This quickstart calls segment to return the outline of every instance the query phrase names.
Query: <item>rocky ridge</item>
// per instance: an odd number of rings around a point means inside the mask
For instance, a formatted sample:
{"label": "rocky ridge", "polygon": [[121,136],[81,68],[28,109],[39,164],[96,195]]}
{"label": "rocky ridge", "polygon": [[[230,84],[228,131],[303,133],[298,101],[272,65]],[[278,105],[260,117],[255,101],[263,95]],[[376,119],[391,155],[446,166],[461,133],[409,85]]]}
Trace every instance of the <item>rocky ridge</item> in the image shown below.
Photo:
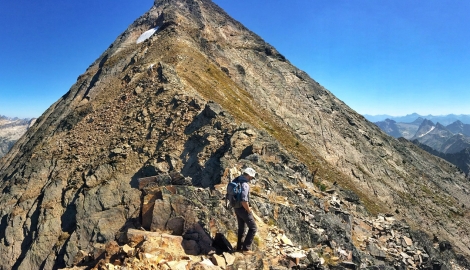
{"label": "rocky ridge", "polygon": [[[212,2],[205,0],[157,0],[150,11],[134,22],[78,79],[68,92],[45,112],[0,162],[0,253],[4,255],[0,269],[53,269],[76,266],[105,256],[106,245],[114,245],[114,251],[132,243],[121,237],[142,229],[169,231],[177,237],[190,238],[194,252],[211,253],[198,243],[203,230],[210,233],[215,224],[219,232],[233,242],[229,233],[236,220],[220,205],[221,185],[243,166],[253,166],[261,175],[253,194],[254,209],[264,223],[274,226],[303,250],[324,250],[324,268],[334,268],[335,251],[352,252],[352,266],[346,262],[342,267],[408,266],[452,268],[452,262],[465,267],[469,253],[469,183],[464,174],[450,164],[423,151],[408,141],[391,138],[344,104],[306,74],[294,67],[274,48],[230,17]],[[401,228],[391,225],[399,240],[385,229],[375,246],[354,237],[352,212],[358,214],[358,224],[370,224],[378,215],[407,221]],[[329,206],[332,198],[322,192],[334,187],[339,194],[333,202],[340,205],[340,212]],[[135,44],[141,34],[158,26],[158,31],[143,43]],[[413,250],[403,249],[403,235],[413,240]],[[373,226],[365,227],[364,234],[374,236]],[[401,251],[414,258],[405,263]],[[264,248],[260,241],[259,251],[270,253],[270,248]],[[280,261],[265,263],[275,269]],[[384,247],[398,250],[382,254]],[[142,180],[150,178],[148,185],[141,186]],[[433,244],[442,245],[444,249],[435,249]],[[428,254],[430,264],[422,254]]]}

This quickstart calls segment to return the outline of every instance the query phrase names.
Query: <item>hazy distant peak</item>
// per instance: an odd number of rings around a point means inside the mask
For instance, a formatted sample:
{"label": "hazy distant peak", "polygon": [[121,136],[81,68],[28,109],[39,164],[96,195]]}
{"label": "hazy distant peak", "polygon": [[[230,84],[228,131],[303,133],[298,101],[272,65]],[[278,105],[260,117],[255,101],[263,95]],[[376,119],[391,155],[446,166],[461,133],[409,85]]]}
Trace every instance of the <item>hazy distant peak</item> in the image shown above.
{"label": "hazy distant peak", "polygon": [[433,122],[425,118],[419,127],[414,137],[415,138],[420,138],[428,134],[433,131],[436,127]]}
{"label": "hazy distant peak", "polygon": [[414,113],[410,114],[406,115],[406,116],[411,117],[420,117],[420,115],[416,113]]}
{"label": "hazy distant peak", "polygon": [[[404,123],[415,124],[419,125],[421,122],[420,120],[424,118],[435,122],[439,122],[444,125],[448,125],[458,120],[465,124],[470,124],[470,115],[457,115],[453,114],[436,116],[430,114],[430,115],[425,116],[414,113],[413,114],[409,114],[405,116],[378,115],[369,115],[365,114],[364,117],[370,121],[373,122],[383,121],[388,118],[397,122],[398,123]],[[415,123],[415,121],[419,121],[419,123]]]}
{"label": "hazy distant peak", "polygon": [[447,129],[455,134],[456,134],[460,133],[465,135],[466,136],[470,136],[470,125],[468,124],[466,124],[458,120],[454,122],[453,123],[446,126]]}
{"label": "hazy distant peak", "polygon": [[437,122],[435,126],[437,127],[435,128],[447,130],[447,128],[443,125],[438,122]]}
{"label": "hazy distant peak", "polygon": [[412,124],[421,125],[421,124],[425,119],[421,117],[418,117],[417,119],[410,123]]}
{"label": "hazy distant peak", "polygon": [[453,123],[448,125],[449,126],[454,126],[463,127],[464,125],[464,123],[459,120],[458,120],[454,122]]}
{"label": "hazy distant peak", "polygon": [[20,119],[16,117],[12,118],[0,115],[0,157],[4,156],[11,148],[18,139],[26,132],[28,128],[32,126],[36,119]]}
{"label": "hazy distant peak", "polygon": [[430,120],[426,119],[424,119],[421,124],[421,127],[428,126],[432,126],[436,125]]}

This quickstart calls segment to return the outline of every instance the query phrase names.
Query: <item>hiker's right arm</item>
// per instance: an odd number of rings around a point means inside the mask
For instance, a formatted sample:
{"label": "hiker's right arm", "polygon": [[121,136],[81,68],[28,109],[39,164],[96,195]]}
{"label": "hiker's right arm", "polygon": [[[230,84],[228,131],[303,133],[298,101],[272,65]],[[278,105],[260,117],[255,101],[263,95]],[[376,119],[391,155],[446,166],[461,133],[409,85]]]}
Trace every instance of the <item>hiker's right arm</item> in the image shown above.
{"label": "hiker's right arm", "polygon": [[241,203],[243,208],[250,214],[251,214],[251,210],[249,206],[249,203],[246,201],[242,201]]}
{"label": "hiker's right arm", "polygon": [[251,211],[248,201],[249,201],[249,192],[250,188],[248,184],[245,182],[246,183],[242,183],[242,187],[241,202],[243,208],[244,208],[250,215]]}

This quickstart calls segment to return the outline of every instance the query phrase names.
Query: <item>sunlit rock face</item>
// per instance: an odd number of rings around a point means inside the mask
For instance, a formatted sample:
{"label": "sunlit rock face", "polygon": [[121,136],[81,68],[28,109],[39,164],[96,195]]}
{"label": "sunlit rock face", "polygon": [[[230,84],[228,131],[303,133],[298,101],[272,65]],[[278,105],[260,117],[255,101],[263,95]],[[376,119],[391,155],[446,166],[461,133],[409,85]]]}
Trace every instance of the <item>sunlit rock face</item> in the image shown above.
{"label": "sunlit rock face", "polygon": [[[104,251],[124,246],[129,229],[163,230],[194,241],[182,247],[194,253],[212,251],[206,246],[219,231],[231,241],[236,226],[233,214],[223,207],[224,185],[246,166],[252,166],[259,174],[252,188],[252,204],[261,226],[257,249],[261,252],[276,245],[267,243],[269,226],[274,226],[279,239],[289,238],[294,245],[311,249],[311,263],[343,261],[358,266],[402,264],[404,259],[382,252],[392,235],[398,252],[408,247],[409,239],[430,258],[422,263],[448,265],[455,260],[461,264],[469,253],[468,214],[470,185],[463,174],[443,160],[431,156],[409,142],[389,137],[288,61],[285,57],[210,1],[202,0],[161,0],[135,22],[81,75],[67,93],[46,111],[0,162],[0,255],[0,269],[50,269],[97,263],[100,259],[111,261]],[[265,261],[250,261],[249,266],[276,265],[276,254]],[[159,29],[140,43],[137,39],[150,29]],[[391,216],[400,223],[396,225],[389,224]],[[455,257],[453,251],[461,252],[465,257]],[[370,245],[370,236],[378,242]],[[344,254],[336,260],[335,253]]]}

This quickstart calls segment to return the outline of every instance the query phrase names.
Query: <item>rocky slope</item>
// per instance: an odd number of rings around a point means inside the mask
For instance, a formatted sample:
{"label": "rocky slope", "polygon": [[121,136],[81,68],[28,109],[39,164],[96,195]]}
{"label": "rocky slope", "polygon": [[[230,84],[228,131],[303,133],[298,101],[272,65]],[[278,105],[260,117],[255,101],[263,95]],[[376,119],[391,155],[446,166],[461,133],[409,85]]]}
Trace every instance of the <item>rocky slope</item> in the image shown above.
{"label": "rocky slope", "polygon": [[[445,161],[432,156],[405,140],[394,139],[351,109],[305,73],[291,65],[280,53],[208,0],[156,0],[151,10],[134,22],[78,79],[68,92],[46,111],[0,162],[0,254],[4,254],[0,269],[52,269],[64,267],[87,267],[102,259],[111,261],[109,246],[114,246],[114,254],[120,254],[120,245],[135,244],[126,237],[136,229],[164,230],[190,241],[185,250],[197,253],[211,253],[212,232],[219,232],[233,242],[234,217],[224,209],[221,197],[225,183],[244,166],[253,166],[261,175],[253,190],[253,204],[260,221],[280,229],[296,246],[318,255],[319,265],[313,254],[311,264],[321,268],[393,266],[449,269],[468,266],[470,185],[464,174]],[[242,269],[259,269],[280,264],[280,260],[262,260],[284,255],[269,256],[269,237],[260,239],[256,247],[259,254],[251,261],[242,260],[238,266]],[[143,251],[137,259],[145,261],[145,254],[169,261],[173,256],[156,247],[151,255],[140,240],[135,248]],[[158,31],[146,41],[135,44],[143,32],[158,27]],[[400,225],[373,223],[376,218],[382,221],[393,215]],[[338,195],[326,195],[329,188]],[[117,260],[124,264],[125,256]]]}
{"label": "rocky slope", "polygon": [[10,118],[0,115],[0,158],[6,154],[11,148],[14,144],[26,131],[30,126],[34,124],[35,119],[26,119]]}

